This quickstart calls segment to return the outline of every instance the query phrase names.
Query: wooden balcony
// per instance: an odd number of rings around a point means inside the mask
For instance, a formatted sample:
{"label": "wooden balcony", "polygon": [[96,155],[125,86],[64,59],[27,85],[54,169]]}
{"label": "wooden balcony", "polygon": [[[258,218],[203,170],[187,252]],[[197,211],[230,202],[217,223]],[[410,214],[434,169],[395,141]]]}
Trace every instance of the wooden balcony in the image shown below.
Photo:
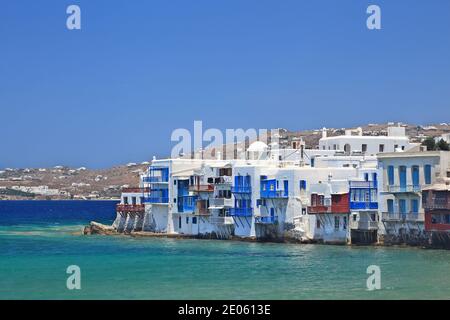
{"label": "wooden balcony", "polygon": [[422,204],[424,209],[427,210],[450,210],[450,193],[449,191],[445,191],[425,190],[427,191],[423,191]]}
{"label": "wooden balcony", "polygon": [[328,205],[330,206],[324,205],[318,205],[308,206],[308,213],[311,214],[333,214],[348,213],[350,212],[349,205],[347,204],[345,205]]}
{"label": "wooden balcony", "polygon": [[145,210],[145,208],[143,204],[117,204],[116,207],[116,211],[119,212],[140,213],[143,213]]}
{"label": "wooden balcony", "polygon": [[189,186],[189,191],[192,192],[213,192],[214,190],[214,186],[211,184],[202,185],[196,184],[197,185],[193,185]]}

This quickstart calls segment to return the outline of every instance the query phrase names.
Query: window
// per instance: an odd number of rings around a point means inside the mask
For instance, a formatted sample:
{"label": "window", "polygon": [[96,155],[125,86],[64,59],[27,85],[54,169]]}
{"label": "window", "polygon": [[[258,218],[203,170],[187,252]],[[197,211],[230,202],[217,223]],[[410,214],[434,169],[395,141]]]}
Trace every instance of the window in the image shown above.
{"label": "window", "polygon": [[398,169],[399,178],[400,184],[400,188],[402,189],[406,188],[407,179],[406,174],[407,171],[406,166],[399,166]]}
{"label": "window", "polygon": [[136,198],[134,195],[132,198],[132,205],[136,205]]}
{"label": "window", "polygon": [[123,199],[123,203],[126,204],[128,204],[128,197],[124,197]]}
{"label": "window", "polygon": [[197,217],[193,217],[192,220],[192,224],[197,224]]}
{"label": "window", "polygon": [[447,213],[444,217],[444,223],[446,224],[450,224],[450,215],[448,214]]}
{"label": "window", "polygon": [[388,166],[388,183],[390,186],[394,185],[394,166],[390,165],[392,166]]}
{"label": "window", "polygon": [[179,217],[178,222],[178,227],[181,228],[182,226],[182,221],[181,217]]}
{"label": "window", "polygon": [[417,214],[419,210],[419,200],[417,199],[412,199],[411,202],[411,213]]}
{"label": "window", "polygon": [[317,219],[316,222],[317,229],[320,229],[321,227],[320,220]]}
{"label": "window", "polygon": [[173,202],[176,203],[177,201],[176,197],[175,199],[174,197]]}
{"label": "window", "polygon": [[414,166],[411,167],[412,181],[413,186],[415,187],[419,186],[419,166],[414,165]]}
{"label": "window", "polygon": [[367,152],[367,144],[362,144],[362,152]]}
{"label": "window", "polygon": [[365,173],[364,176],[365,181],[369,181],[369,174],[367,173]]}
{"label": "window", "polygon": [[302,190],[306,190],[306,180],[300,180],[300,188],[301,192]]}
{"label": "window", "polygon": [[425,184],[431,184],[431,165],[425,165],[424,168]]}
{"label": "window", "polygon": [[390,214],[394,213],[394,203],[393,199],[388,199],[387,202],[387,207],[388,213],[392,213]]}
{"label": "window", "polygon": [[406,200],[404,199],[400,199],[399,202],[399,210],[400,214],[405,214],[407,213],[406,204]]}
{"label": "window", "polygon": [[431,222],[432,224],[436,224],[440,223],[440,215],[438,214],[432,214],[431,218]]}
{"label": "window", "polygon": [[177,180],[174,180],[174,185],[177,185]]}
{"label": "window", "polygon": [[335,231],[338,231],[339,229],[340,219],[337,215],[335,218],[334,216]]}
{"label": "window", "polygon": [[186,224],[189,224],[189,217],[186,217]]}
{"label": "window", "polygon": [[347,228],[347,217],[343,217],[343,230],[346,230]]}
{"label": "window", "polygon": [[355,223],[357,220],[357,216],[355,213],[353,216],[352,214],[353,220]]}
{"label": "window", "polygon": [[380,144],[379,147],[379,152],[384,152],[384,144]]}

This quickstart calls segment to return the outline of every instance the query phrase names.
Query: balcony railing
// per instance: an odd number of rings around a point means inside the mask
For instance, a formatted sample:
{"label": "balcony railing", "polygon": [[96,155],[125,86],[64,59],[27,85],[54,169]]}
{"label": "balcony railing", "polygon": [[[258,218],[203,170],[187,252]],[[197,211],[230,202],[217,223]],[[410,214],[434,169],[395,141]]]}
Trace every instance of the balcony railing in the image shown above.
{"label": "balcony railing", "polygon": [[387,192],[394,193],[417,193],[421,191],[421,186],[419,185],[388,185],[387,188]]}
{"label": "balcony railing", "polygon": [[145,197],[144,200],[145,203],[155,203],[168,204],[169,200],[169,198],[167,197]]}
{"label": "balcony railing", "polygon": [[424,209],[431,210],[450,210],[450,197],[432,197],[430,198],[424,198],[423,205]]}
{"label": "balcony railing", "polygon": [[126,187],[128,188],[122,188],[122,193],[146,193],[150,192],[150,188],[146,187],[148,188],[131,187]]}
{"label": "balcony railing", "polygon": [[233,205],[233,201],[232,199],[222,198],[210,198],[209,201],[209,206],[212,207],[232,207]]}
{"label": "balcony railing", "polygon": [[318,214],[335,213],[333,214],[342,213],[349,213],[350,210],[348,205],[333,205],[329,206],[323,205],[315,205],[311,206],[308,206],[308,213],[311,214]]}
{"label": "balcony railing", "polygon": [[350,204],[350,209],[353,210],[377,210],[378,208],[378,202],[367,202],[351,201]]}
{"label": "balcony railing", "polygon": [[410,212],[406,213],[392,212],[383,212],[382,215],[382,220],[385,221],[424,221],[424,214],[422,213],[416,213]]}
{"label": "balcony railing", "polygon": [[376,189],[377,187],[377,182],[373,181],[350,181],[349,183],[349,187],[352,189]]}
{"label": "balcony railing", "polygon": [[287,199],[288,197],[288,193],[283,190],[260,190],[261,199],[262,198],[271,198],[273,199],[278,198]]}
{"label": "balcony railing", "polygon": [[164,180],[162,176],[145,176],[142,178],[143,182],[148,183],[166,183],[169,181],[165,179]]}
{"label": "balcony railing", "polygon": [[239,186],[232,186],[231,190],[233,194],[234,193],[251,193],[252,191],[252,190],[251,186],[241,186],[237,185]]}
{"label": "balcony railing", "polygon": [[230,208],[230,216],[234,216],[249,217],[253,215],[253,208]]}
{"label": "balcony railing", "polygon": [[266,224],[274,224],[278,223],[278,216],[259,216],[255,217],[255,223]]}
{"label": "balcony railing", "polygon": [[350,225],[351,229],[364,230],[374,230],[378,229],[378,222],[374,221],[351,221]]}
{"label": "balcony railing", "polygon": [[208,178],[208,183],[219,184],[232,184],[232,177],[228,176],[218,176],[220,177],[216,177]]}
{"label": "balcony railing", "polygon": [[210,217],[209,219],[210,223],[215,224],[233,224],[234,222],[232,217],[228,216],[223,216],[221,217]]}
{"label": "balcony railing", "polygon": [[116,211],[119,212],[126,212],[141,213],[145,211],[145,206],[142,204],[117,204],[116,207]]}
{"label": "balcony railing", "polygon": [[208,209],[208,208],[201,207],[197,207],[195,210],[195,214],[200,215],[210,215],[210,213]]}
{"label": "balcony railing", "polygon": [[190,185],[189,187],[189,191],[196,192],[213,192],[214,190],[214,186],[210,184],[205,185],[201,185],[195,184],[197,185]]}

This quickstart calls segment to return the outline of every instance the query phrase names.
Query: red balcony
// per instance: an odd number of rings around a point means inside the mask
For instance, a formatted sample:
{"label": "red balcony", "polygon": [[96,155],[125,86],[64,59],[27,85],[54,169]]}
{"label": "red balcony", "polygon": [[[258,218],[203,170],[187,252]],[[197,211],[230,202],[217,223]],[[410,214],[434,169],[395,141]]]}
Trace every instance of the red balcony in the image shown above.
{"label": "red balcony", "polygon": [[350,206],[348,194],[335,194],[331,195],[331,205],[323,205],[325,199],[323,195],[311,194],[311,201],[312,205],[307,207],[310,214],[321,214],[332,213],[330,214],[337,213],[335,214],[342,213],[350,213]]}
{"label": "red balcony", "polygon": [[194,192],[212,192],[214,191],[214,187],[212,184],[208,184],[204,185],[196,184],[197,185],[193,185],[189,186],[189,191]]}
{"label": "red balcony", "polygon": [[145,208],[143,204],[117,204],[116,207],[116,211],[119,212],[142,213],[145,212]]}
{"label": "red balcony", "polygon": [[423,205],[424,209],[428,211],[435,210],[450,210],[450,191],[449,191],[425,190],[427,191],[423,191],[422,197]]}
{"label": "red balcony", "polygon": [[329,213],[331,214],[348,213],[350,212],[349,205],[344,204],[341,204],[337,205],[333,205],[329,206],[321,205],[308,206],[308,213],[311,214],[324,214]]}

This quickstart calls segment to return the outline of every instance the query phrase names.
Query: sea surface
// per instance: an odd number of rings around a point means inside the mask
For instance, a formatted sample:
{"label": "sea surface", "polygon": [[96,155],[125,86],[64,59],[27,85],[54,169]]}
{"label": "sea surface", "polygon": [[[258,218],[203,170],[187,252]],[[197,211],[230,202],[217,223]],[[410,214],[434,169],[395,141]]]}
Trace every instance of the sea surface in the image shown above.
{"label": "sea surface", "polygon": [[[116,202],[110,201],[0,201],[0,299],[450,299],[450,251],[391,247],[364,247],[255,243],[233,241],[136,238],[125,236],[85,236],[81,234],[83,226],[94,220],[104,223],[112,223],[115,216],[114,209]],[[367,290],[366,281],[369,276],[366,272],[369,265],[378,265],[381,271],[381,290]],[[66,271],[69,265],[78,265],[81,271],[81,290],[67,290],[66,282],[69,275]]]}

